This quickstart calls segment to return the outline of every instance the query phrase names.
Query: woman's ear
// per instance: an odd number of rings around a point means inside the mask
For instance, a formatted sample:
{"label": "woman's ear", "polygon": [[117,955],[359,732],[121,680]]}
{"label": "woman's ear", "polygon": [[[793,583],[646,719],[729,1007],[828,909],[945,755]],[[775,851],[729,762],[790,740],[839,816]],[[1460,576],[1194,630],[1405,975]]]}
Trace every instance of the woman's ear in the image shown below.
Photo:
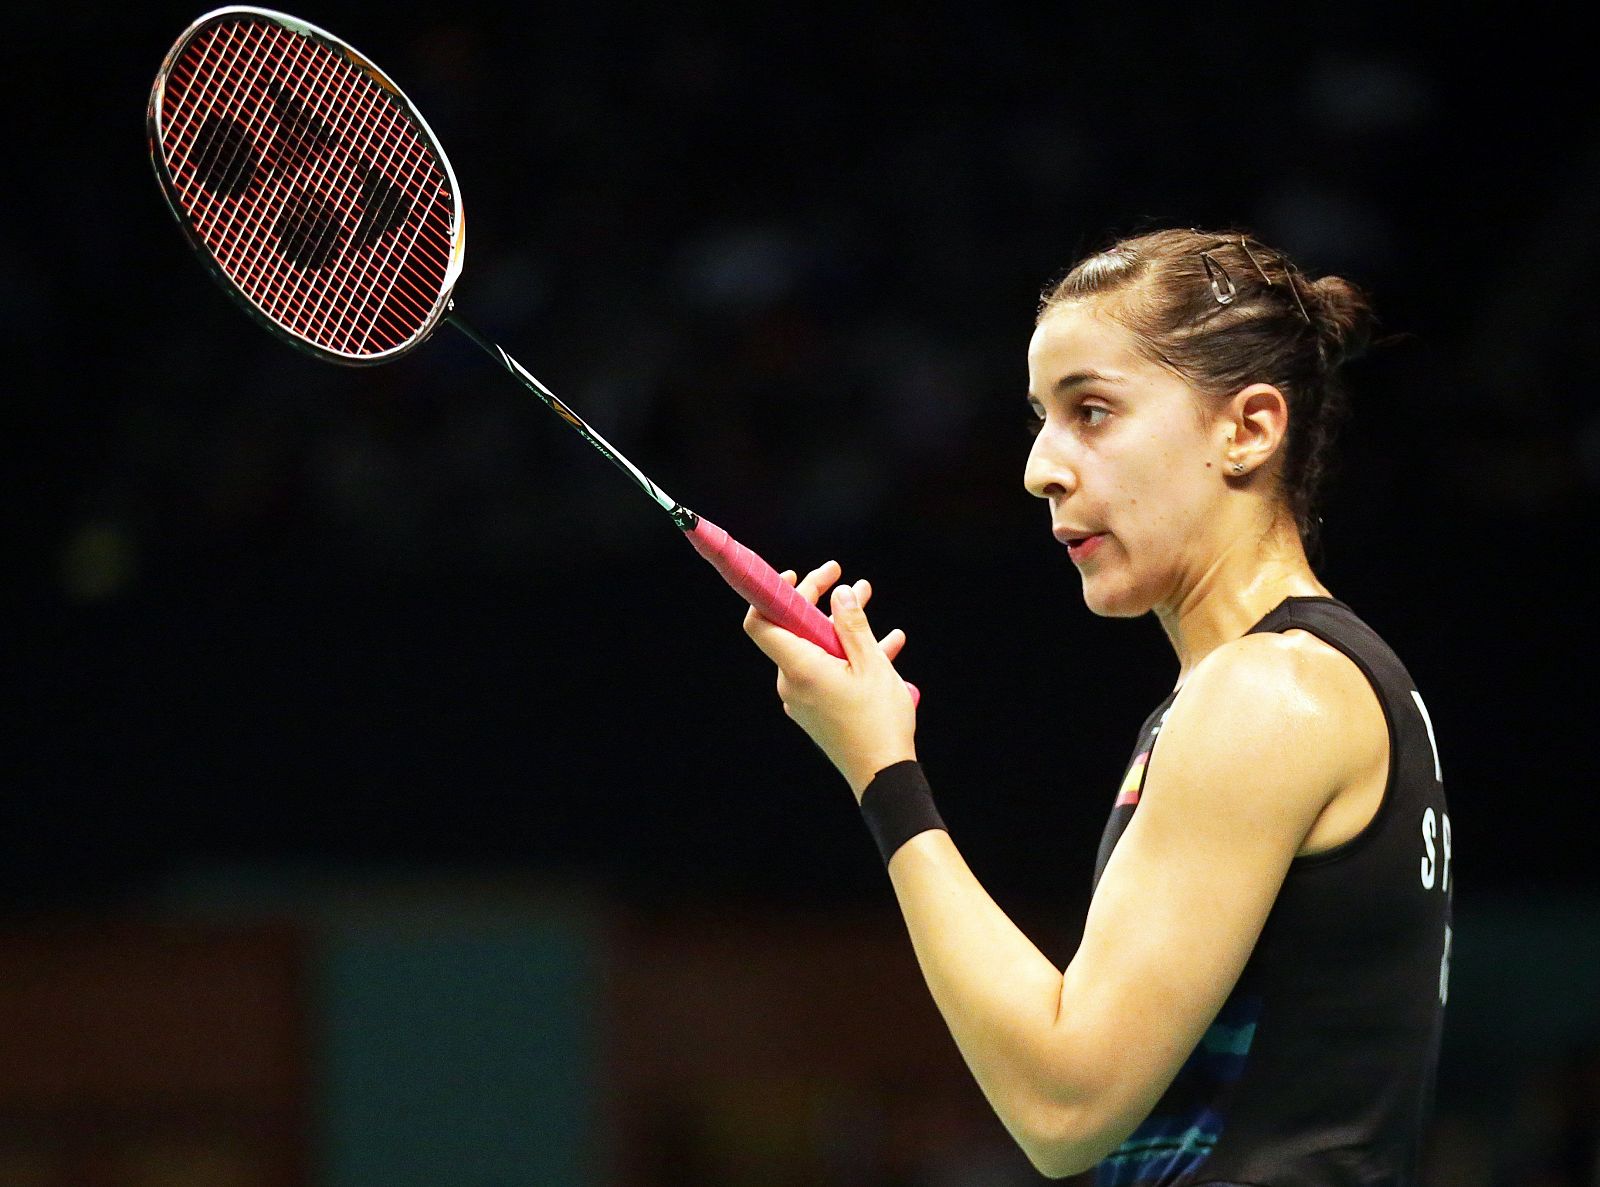
{"label": "woman's ear", "polygon": [[1256,383],[1241,389],[1229,400],[1223,417],[1227,438],[1223,453],[1224,471],[1229,476],[1243,477],[1266,465],[1286,439],[1288,424],[1288,404],[1280,389],[1270,384]]}

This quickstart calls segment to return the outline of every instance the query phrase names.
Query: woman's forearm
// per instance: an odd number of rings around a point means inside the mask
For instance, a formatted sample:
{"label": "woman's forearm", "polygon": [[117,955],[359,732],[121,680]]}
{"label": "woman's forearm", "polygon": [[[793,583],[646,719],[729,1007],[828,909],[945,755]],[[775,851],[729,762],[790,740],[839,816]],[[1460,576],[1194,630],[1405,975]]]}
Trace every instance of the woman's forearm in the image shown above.
{"label": "woman's forearm", "polygon": [[1084,1143],[1082,1087],[1075,1085],[1060,1023],[1063,975],[1011,921],[973,875],[946,831],[923,831],[899,849],[888,869],[919,963],[931,994],[973,1075],[1003,1123],[1040,1170],[1058,1175],[1086,1167],[1078,1148]]}

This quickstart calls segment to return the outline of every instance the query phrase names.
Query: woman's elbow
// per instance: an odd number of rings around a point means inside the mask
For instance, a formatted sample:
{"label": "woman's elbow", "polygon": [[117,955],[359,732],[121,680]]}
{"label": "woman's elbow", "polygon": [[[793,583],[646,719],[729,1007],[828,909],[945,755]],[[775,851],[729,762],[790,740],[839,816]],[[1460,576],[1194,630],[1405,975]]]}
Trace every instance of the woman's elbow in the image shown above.
{"label": "woman's elbow", "polygon": [[1057,1143],[1045,1143],[1027,1142],[1021,1146],[1033,1167],[1046,1179],[1063,1179],[1091,1169],[1099,1159],[1086,1155],[1077,1148]]}
{"label": "woman's elbow", "polygon": [[1042,1177],[1053,1180],[1064,1179],[1091,1169],[1094,1163],[1081,1161],[1075,1157],[1070,1159],[1063,1159],[1058,1151],[1025,1148],[1029,1162]]}
{"label": "woman's elbow", "polygon": [[1069,1177],[1091,1169],[1115,1147],[1081,1109],[1057,1107],[1038,1111],[1027,1124],[1013,1129],[1013,1135],[1035,1169],[1046,1178],[1057,1179]]}

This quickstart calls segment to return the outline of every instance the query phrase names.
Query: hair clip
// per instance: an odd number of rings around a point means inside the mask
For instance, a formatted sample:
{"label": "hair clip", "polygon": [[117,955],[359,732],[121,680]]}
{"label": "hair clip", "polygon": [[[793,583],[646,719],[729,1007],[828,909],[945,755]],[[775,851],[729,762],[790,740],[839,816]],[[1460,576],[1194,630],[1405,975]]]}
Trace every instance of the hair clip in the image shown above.
{"label": "hair clip", "polygon": [[1212,258],[1208,252],[1203,251],[1199,254],[1214,297],[1219,305],[1226,306],[1232,303],[1237,297],[1237,288],[1224,267]]}
{"label": "hair clip", "polygon": [[1286,267],[1286,279],[1300,311],[1308,326],[1314,325],[1300,295],[1294,279],[1293,269]]}
{"label": "hair clip", "polygon": [[[1286,281],[1302,315],[1308,325],[1312,324],[1311,319],[1295,284],[1293,276],[1293,270],[1286,258],[1284,262]],[[1246,237],[1241,235],[1239,245],[1269,287],[1275,287],[1275,283],[1249,248]]]}
{"label": "hair clip", "polygon": [[1239,245],[1241,249],[1269,287],[1274,287],[1274,282],[1248,246],[1247,236],[1241,235]]}

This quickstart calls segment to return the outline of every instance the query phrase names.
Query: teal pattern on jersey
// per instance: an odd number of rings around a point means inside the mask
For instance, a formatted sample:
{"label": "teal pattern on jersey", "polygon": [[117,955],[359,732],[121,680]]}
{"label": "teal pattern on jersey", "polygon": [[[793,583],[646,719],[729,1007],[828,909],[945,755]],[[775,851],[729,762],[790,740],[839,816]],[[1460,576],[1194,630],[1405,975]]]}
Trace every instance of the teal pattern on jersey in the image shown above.
{"label": "teal pattern on jersey", "polygon": [[1236,995],[1224,1005],[1150,1115],[1114,1152],[1096,1167],[1094,1187],[1167,1187],[1187,1181],[1185,1177],[1198,1170],[1217,1145],[1224,1127],[1228,1095],[1243,1074],[1261,1014],[1261,998],[1251,995]]}

